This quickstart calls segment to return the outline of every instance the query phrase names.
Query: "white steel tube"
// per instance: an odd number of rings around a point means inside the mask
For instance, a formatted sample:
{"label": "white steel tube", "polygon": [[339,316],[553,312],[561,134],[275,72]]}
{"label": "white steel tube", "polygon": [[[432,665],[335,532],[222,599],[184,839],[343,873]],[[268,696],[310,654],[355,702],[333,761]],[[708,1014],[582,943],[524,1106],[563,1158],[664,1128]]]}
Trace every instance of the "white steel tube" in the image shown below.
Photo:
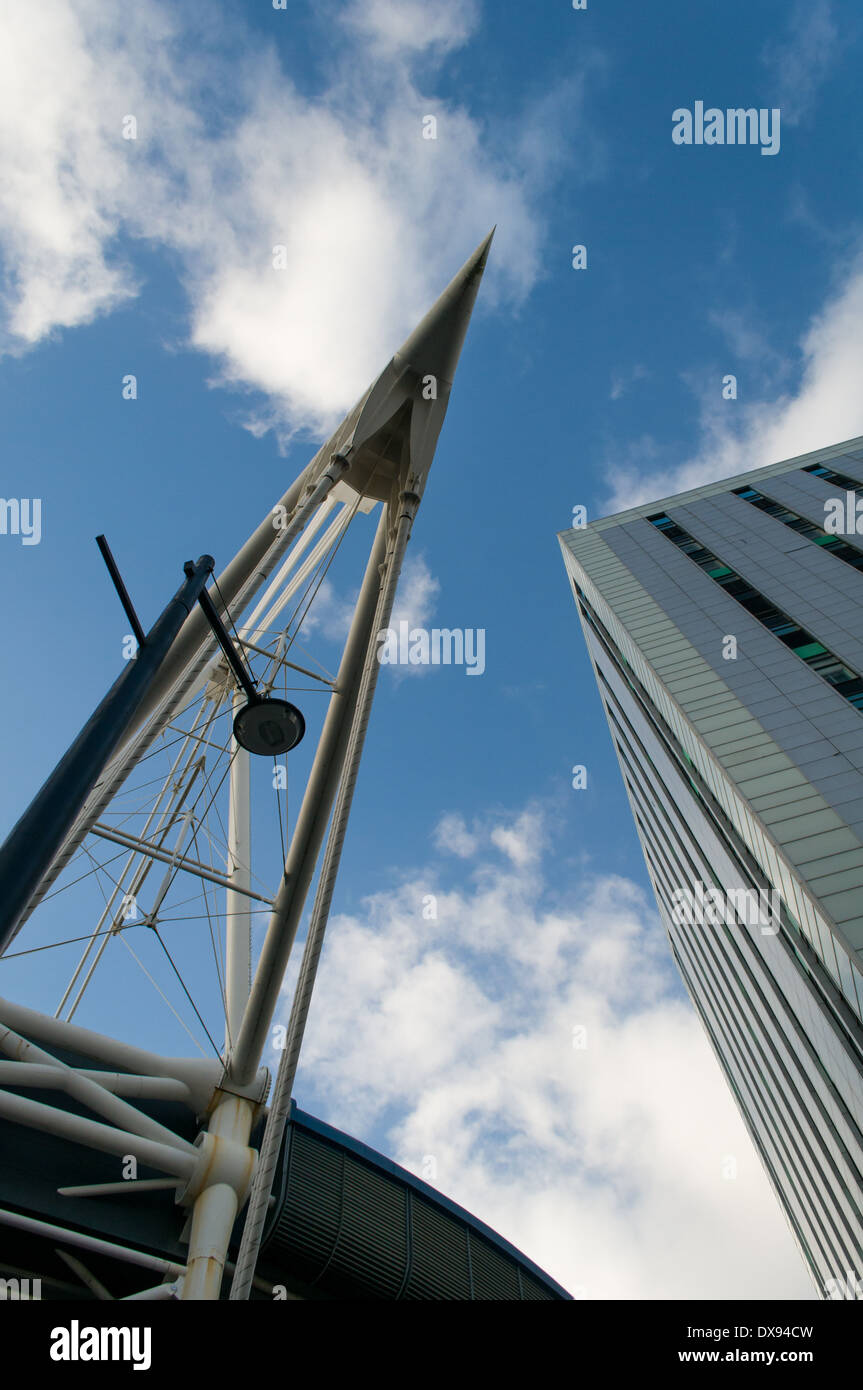
{"label": "white steel tube", "polygon": [[[121,1068],[133,1074],[162,1076],[183,1081],[189,1087],[192,1103],[197,1113],[205,1112],[223,1071],[223,1064],[215,1059],[164,1057],[76,1025],[67,1023],[19,1004],[0,998],[0,1022],[27,1036],[38,1038],[43,1043]],[[263,1095],[267,1082],[266,1073],[261,1073],[249,1089],[251,1096]]]}
{"label": "white steel tube", "polygon": [[[244,624],[243,633],[254,631],[262,614],[284,583],[300,557],[308,547],[323,524],[338,504],[335,498],[330,494],[319,508],[317,513],[297,539],[250,615]],[[332,527],[328,528],[328,534]]]}
{"label": "white steel tube", "polygon": [[[232,739],[231,749],[228,822],[228,849],[226,875],[231,885],[226,891],[225,983],[226,1024],[225,1053],[227,1057],[238,1034],[248,1000],[251,983],[251,916],[249,894],[251,890],[250,757],[249,752]],[[235,710],[245,703],[245,693],[237,691],[234,701]]]}
{"label": "white steel tube", "polygon": [[172,1279],[182,1276],[184,1272],[183,1266],[143,1252],[117,1245],[108,1241],[0,1208],[0,1223],[47,1239],[56,1240],[128,1263],[136,1264],[158,1273],[168,1274]]}
{"label": "white steel tube", "polygon": [[[27,920],[133,767],[179,707],[196,676],[205,665],[216,641],[198,604],[184,624],[159,675],[137,713],[135,723],[126,744],[111,763],[89,797],[67,839],[34,892],[21,919],[20,926]],[[274,507],[216,581],[214,601],[220,614],[224,604],[242,610],[270,573],[282,550],[297,537],[348,466],[342,457],[333,455],[314,485],[310,480],[321,461],[322,450],[289,488],[278,505],[291,518],[283,529],[274,527]]]}
{"label": "white steel tube", "polygon": [[[230,1238],[241,1200],[244,1201],[256,1158],[255,1152],[247,1147],[254,1114],[252,1103],[223,1091],[211,1117],[208,1133],[216,1142],[216,1154],[223,1148],[231,1151],[234,1161],[220,1168],[217,1162],[212,1180],[197,1194],[193,1204],[186,1276],[181,1297],[186,1301],[217,1300],[220,1294]],[[240,1167],[244,1164],[244,1177],[238,1182]]]}
{"label": "white steel tube", "polygon": [[179,1298],[182,1282],[178,1280],[168,1283],[163,1283],[124,1297],[125,1298],[116,1301],[156,1301],[175,1300]]}
{"label": "white steel tube", "polygon": [[48,1083],[74,1097],[90,1109],[120,1127],[142,1137],[172,1146],[184,1152],[195,1152],[192,1145],[99,1084],[55,1058],[14,1031],[0,1025],[0,1051],[20,1062],[31,1064],[49,1078]]}
{"label": "white steel tube", "polygon": [[227,1070],[231,1083],[245,1084],[257,1068],[327,824],[343,764],[350,718],[356,705],[360,673],[372,632],[381,584],[380,571],[386,556],[388,512],[383,508],[333,692],[289,848],[283,878],[274,905],[243,1021]]}
{"label": "white steel tube", "polygon": [[78,1196],[129,1195],[148,1191],[165,1190],[176,1187],[176,1181],[169,1179],[143,1179],[127,1180],[111,1183],[102,1183],[63,1187],[56,1190],[60,1196]]}
{"label": "white steel tube", "polygon": [[[166,816],[171,815],[178,797],[186,795],[183,785],[189,766],[188,761],[178,779],[176,772],[199,721],[203,717],[203,704],[196,716],[193,728],[183,741],[143,828],[143,836],[146,837],[152,823],[158,814],[163,800],[170,790],[172,794],[168,807],[164,808],[156,828],[156,834],[161,833]],[[126,861],[117,882],[89,939],[57,1008],[55,1016],[59,1017],[81,973],[118,896],[122,895],[126,877],[136,860],[136,856],[133,852]],[[145,862],[136,869],[131,885],[131,893],[135,895],[149,870],[149,862]],[[99,947],[95,964],[97,964],[107,944],[107,934]],[[91,977],[94,966],[91,966],[87,979]]]}
{"label": "white steel tube", "polygon": [[123,1157],[131,1152],[141,1162],[190,1181],[199,1159],[194,1151],[188,1153],[170,1145],[161,1143],[19,1096],[0,1091],[0,1114],[17,1123],[44,1131],[86,1146]]}
{"label": "white steel tube", "polygon": [[78,1259],[62,1249],[57,1248],[55,1252],[59,1257],[78,1277],[91,1291],[97,1300],[104,1301],[114,1301],[113,1297],[103,1283]]}
{"label": "white steel tube", "polygon": [[[145,1076],[80,1068],[72,1068],[77,1074],[95,1082],[106,1091],[131,1099],[160,1099],[190,1104],[190,1089],[184,1082],[167,1077]],[[56,1068],[23,1062],[0,1062],[0,1083],[9,1086],[56,1086]]]}
{"label": "white steel tube", "polygon": [[[66,1021],[71,1021],[80,1004],[111,937],[113,931],[105,934],[83,981],[66,1015]],[[159,854],[174,869],[178,863],[184,862],[180,851],[183,839],[191,825],[191,811],[182,812],[180,827],[174,849],[170,854]],[[149,857],[144,856],[144,862],[140,864],[132,881],[132,895],[136,898],[155,861],[155,856]],[[150,923],[154,919],[173,879],[173,874],[169,871],[165,876],[149,916]],[[190,788],[196,774],[195,772],[183,792],[183,799]]]}
{"label": "white steel tube", "polygon": [[257,642],[265,635],[291,598],[300,590],[324,555],[329,551],[341,530],[346,527],[351,518],[349,511],[343,511],[337,515],[309,556],[268,608],[255,611],[254,619],[245,624],[240,635],[242,640]]}
{"label": "white steel tube", "polygon": [[388,628],[404,556],[420,498],[407,492],[400,499],[400,511],[361,678],[359,694],[351,722],[344,770],[339,786],[291,1014],[248,1207],[230,1296],[231,1300],[247,1300],[256,1264],[275,1170],[289,1109],[294,1079],[347,826],[379,671],[375,634]]}

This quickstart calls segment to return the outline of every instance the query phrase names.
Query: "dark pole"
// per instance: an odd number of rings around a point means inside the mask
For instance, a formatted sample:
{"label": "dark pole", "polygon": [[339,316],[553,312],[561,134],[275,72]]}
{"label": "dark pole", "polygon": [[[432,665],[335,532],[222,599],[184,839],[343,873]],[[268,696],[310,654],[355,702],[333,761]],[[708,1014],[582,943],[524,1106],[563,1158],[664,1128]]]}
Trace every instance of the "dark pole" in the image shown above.
{"label": "dark pole", "polygon": [[16,936],[19,924],[34,891],[50,866],[94,785],[127,733],[140,706],[187,617],[193,609],[215,564],[213,558],[206,555],[184,565],[185,581],[164,610],[123,671],[0,848],[0,956]]}
{"label": "dark pole", "polygon": [[261,700],[250,675],[238,651],[235,647],[207,591],[203,588],[199,595],[199,602],[216,637],[240,685],[250,702],[256,703]]}
{"label": "dark pole", "polygon": [[144,645],[146,637],[119,571],[105,536],[98,535],[96,541],[107,567],[131,626],[139,647]]}

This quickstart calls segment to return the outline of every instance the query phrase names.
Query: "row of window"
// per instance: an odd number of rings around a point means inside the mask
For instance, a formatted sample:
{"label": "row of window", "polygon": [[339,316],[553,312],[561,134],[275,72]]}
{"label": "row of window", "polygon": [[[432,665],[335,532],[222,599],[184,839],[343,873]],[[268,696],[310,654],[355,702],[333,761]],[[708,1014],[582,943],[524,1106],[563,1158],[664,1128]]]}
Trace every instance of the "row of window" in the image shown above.
{"label": "row of window", "polygon": [[858,709],[863,710],[863,679],[786,613],[779,609],[738,574],[665,514],[655,514],[647,519],[739,603],[811,668]]}
{"label": "row of window", "polygon": [[[707,789],[688,776],[679,758],[692,762],[678,747],[664,721],[642,686],[618,666],[619,652],[598,618],[588,617],[604,651],[629,689],[634,704],[679,777],[687,781],[702,813],[713,829],[724,851],[741,876],[757,889],[771,887],[763,870],[722,809]],[[782,940],[791,947],[799,973],[804,976],[809,992],[816,997],[818,1009],[828,1015],[834,1029],[842,1034],[846,1055],[849,1051],[858,1072],[861,1066],[860,1033],[838,1009],[819,967],[802,952],[811,946],[786,902],[780,899],[779,914]],[[648,769],[654,789],[680,812],[681,808],[671,795],[662,776],[626,714],[603,671],[597,664],[607,712],[636,765]],[[647,799],[642,804],[660,808],[667,824],[666,846],[675,841],[689,863],[693,882],[699,878],[705,883],[710,879],[714,887],[724,889],[724,884],[715,871],[702,845],[698,843],[701,871],[697,872],[688,853],[684,850],[677,825],[671,822],[661,800],[654,802]],[[841,1105],[846,1104],[826,1070],[821,1066],[823,1079]],[[797,1017],[798,1011],[781,990],[787,1014]],[[618,739],[618,748],[627,769],[633,775],[633,765],[623,752]],[[862,1116],[857,1115],[852,1121],[859,1137]],[[669,894],[667,904],[670,912],[673,900]],[[630,746],[629,737],[637,747]]]}
{"label": "row of window", "polygon": [[[825,1043],[823,1029],[810,1029],[798,1021],[809,1016],[787,997],[787,974],[780,981],[768,970],[768,990],[753,960],[759,952],[744,952],[744,938],[726,928],[724,943],[710,935],[690,942],[690,933],[680,932],[674,955],[773,1180],[782,1193],[787,1214],[814,1270],[831,1270],[854,1242],[853,1259],[859,1260],[859,1208],[849,1215],[843,1196],[859,1202],[860,1173],[831,1113],[835,1104],[856,1135],[855,1157],[859,1152],[859,1133],[842,1095],[812,1042]],[[699,841],[682,843],[683,826],[691,825],[682,804],[676,802],[605,675],[600,662],[595,663],[636,820],[658,898],[673,902],[672,887],[693,877],[722,886]],[[738,857],[730,848],[738,841],[725,817],[690,774],[698,775],[688,754],[674,742],[673,751],[666,741],[671,735],[628,663],[580,587],[573,583],[583,620],[589,625],[675,769],[686,780],[734,863]],[[808,1002],[816,1013],[825,1008],[835,1028],[837,1020],[816,965],[783,931],[781,938],[815,997]],[[783,1007],[783,1018],[798,1030],[798,1046],[814,1066],[799,1071],[785,1049],[797,1050],[775,1012],[774,989]],[[677,820],[663,802],[675,807],[683,820]],[[845,1022],[840,1036],[848,1040]],[[700,859],[697,873],[692,853]]]}
{"label": "row of window", "polygon": [[[632,671],[621,666],[621,652],[585,599],[585,616],[619,681],[626,683],[633,707],[628,713],[598,661],[595,669],[632,798],[648,816],[663,819],[664,830],[659,837],[665,851],[672,855],[678,872],[670,877],[675,885],[711,881],[715,888],[724,888],[724,881],[717,876],[706,844],[671,791],[664,774],[651,757],[629,714],[640,715],[676,775],[687,782],[727,859],[744,881],[757,888],[770,886],[759,864],[707,789],[689,777],[681,757],[691,766],[691,759],[679,748],[655,705]],[[856,1104],[853,1113],[816,1049],[806,1039],[814,1040],[813,1028],[802,1022],[807,1013],[800,1000],[800,986],[819,1013],[824,1013],[843,1043],[836,1053],[819,1029],[820,1044],[831,1056],[834,1067],[856,1091],[856,1081],[849,1080],[849,1064],[856,1076],[860,1068],[860,1033],[838,1006],[818,964],[805,956],[810,947],[787,903],[780,902],[781,940],[793,958],[797,969],[791,981],[775,955],[771,967],[763,960],[786,1018],[793,1021],[799,1044],[804,1046],[824,1084],[859,1144],[863,1113]],[[668,910],[674,898],[667,894]],[[787,1042],[795,1046],[790,1033]]]}
{"label": "row of window", "polygon": [[863,570],[863,552],[837,535],[832,535],[792,510],[773,500],[751,487],[734,489],[734,495],[741,497],[755,506],[858,570]]}
{"label": "row of window", "polygon": [[[752,865],[782,892],[783,912],[802,940],[808,943],[857,1018],[863,1021],[863,975],[836,940],[813,904],[801,890],[764,829],[724,778],[713,772],[710,759],[697,766],[690,754],[696,751],[696,740],[691,727],[672,702],[662,703],[669,697],[657,681],[655,698],[626,658],[620,644],[606,627],[583,589],[573,580],[580,613],[589,624],[624,676],[633,693],[650,712],[652,722],[662,731],[665,750],[683,758],[699,783],[688,778],[694,792],[708,802],[714,818],[718,817],[746,862],[752,856]],[[687,740],[692,740],[691,750],[687,751]],[[647,667],[643,679],[650,678]]]}
{"label": "row of window", "polygon": [[837,472],[822,464],[817,464],[804,467],[803,471],[808,472],[829,482],[835,483],[844,489],[850,491],[855,491],[861,486],[860,482],[844,474]]}
{"label": "row of window", "polygon": [[[795,1049],[772,1006],[769,992],[774,990],[785,1005],[776,980],[753,971],[751,956],[745,961],[740,936],[725,924],[715,933],[704,933],[697,941],[690,932],[670,928],[673,954],[747,1121],[752,1138],[782,1197],[784,1207],[815,1273],[832,1270],[844,1252],[860,1260],[859,1169],[827,1110],[817,1085],[804,1067],[804,1051],[847,1117],[846,1108],[813,1047],[800,1035]],[[651,840],[637,815],[649,861]]]}

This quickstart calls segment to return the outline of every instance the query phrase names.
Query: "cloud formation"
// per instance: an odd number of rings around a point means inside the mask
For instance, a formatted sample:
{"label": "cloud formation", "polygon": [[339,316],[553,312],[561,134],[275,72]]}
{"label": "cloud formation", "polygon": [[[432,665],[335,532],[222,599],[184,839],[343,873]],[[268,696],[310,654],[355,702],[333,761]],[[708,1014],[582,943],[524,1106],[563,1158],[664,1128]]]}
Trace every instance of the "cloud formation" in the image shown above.
{"label": "cloud formation", "polygon": [[[722,334],[736,360],[710,372],[709,385],[704,372],[688,371],[682,375],[699,401],[698,445],[684,459],[664,457],[660,441],[647,435],[622,448],[617,442],[604,470],[613,487],[601,504],[601,514],[610,514],[863,434],[863,397],[859,391],[863,362],[859,317],[863,303],[863,256],[858,245],[847,252],[849,237],[811,211],[806,193],[797,185],[789,216],[809,228],[821,243],[843,251],[830,294],[788,354],[774,349],[753,311],[725,305],[708,313],[708,323]],[[817,98],[841,54],[832,0],[798,0],[790,10],[785,30],[763,48],[762,59],[770,78],[769,101],[781,109],[783,123],[797,125],[811,117]],[[736,372],[738,363],[749,370],[740,376],[737,400],[724,401],[719,390],[724,372]],[[761,379],[760,395],[754,395],[750,384],[757,371]],[[623,393],[614,386],[611,399]]]}
{"label": "cloud formation", "polygon": [[438,0],[432,8],[422,0],[353,0],[345,15],[346,22],[369,40],[387,56],[404,53],[414,53],[430,48],[444,52],[462,45],[470,37],[478,18],[477,0]]}
{"label": "cloud formation", "polygon": [[772,104],[780,107],[784,124],[797,125],[809,116],[820,88],[826,80],[840,53],[839,33],[834,17],[832,0],[797,0],[791,9],[785,34],[765,46],[763,59],[775,87]]}
{"label": "cloud formation", "polygon": [[[863,434],[863,343],[859,327],[863,310],[863,254],[858,253],[847,266],[829,298],[809,323],[798,344],[796,384],[768,399],[748,400],[742,379],[738,400],[722,400],[719,385],[721,373],[714,378],[709,396],[701,394],[698,447],[687,460],[664,462],[658,441],[649,437],[631,443],[620,465],[620,448],[609,471],[614,489],[602,506],[603,514],[616,512],[716,480],[790,458]],[[758,352],[757,329],[751,328],[737,315],[727,312],[712,321],[735,339],[745,361]],[[771,384],[783,380],[789,367],[770,350],[765,364]]]}
{"label": "cloud formation", "polygon": [[533,804],[518,813],[483,817],[469,829],[459,814],[443,816],[433,835],[438,846],[456,857],[427,865],[399,885],[366,900],[362,916],[340,915],[331,921],[298,1082],[298,1099],[345,1129],[380,1145],[418,1175],[434,1170],[434,1185],[497,1229],[580,1298],[809,1298],[810,1283],[700,1026],[682,994],[655,911],[637,886],[619,877],[580,878],[556,896],[546,880],[546,863],[554,847],[546,810]]}
{"label": "cloud formation", "polygon": [[[4,261],[2,350],[23,352],[58,331],[90,322],[140,293],[134,258],[138,242],[169,253],[188,295],[188,343],[215,359],[215,382],[264,395],[250,403],[247,424],[255,430],[325,432],[355,400],[494,222],[501,224],[484,302],[520,303],[538,276],[540,231],[531,203],[553,166],[533,161],[534,140],[512,146],[505,133],[488,132],[468,110],[423,91],[413,74],[415,56],[464,43],[477,20],[477,6],[447,3],[433,8],[380,0],[339,11],[330,29],[332,56],[326,88],[311,96],[299,90],[281,64],[275,47],[215,10],[208,28],[191,8],[144,0],[132,7],[107,7],[98,0],[11,0],[4,8],[0,49],[0,249]],[[434,116],[436,139],[424,139],[425,117]],[[524,130],[535,129],[531,111],[524,111]]]}

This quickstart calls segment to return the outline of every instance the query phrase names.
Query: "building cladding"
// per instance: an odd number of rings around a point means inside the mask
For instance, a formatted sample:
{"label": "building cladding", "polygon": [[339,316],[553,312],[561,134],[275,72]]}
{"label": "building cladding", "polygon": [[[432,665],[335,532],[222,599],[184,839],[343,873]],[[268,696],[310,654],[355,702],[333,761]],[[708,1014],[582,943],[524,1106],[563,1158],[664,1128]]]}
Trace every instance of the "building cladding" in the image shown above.
{"label": "building cladding", "polygon": [[830,503],[863,488],[862,438],[653,502],[560,534],[560,542],[615,748],[672,953],[820,1293],[851,1297],[863,1270],[863,628],[863,536],[829,534]]}

